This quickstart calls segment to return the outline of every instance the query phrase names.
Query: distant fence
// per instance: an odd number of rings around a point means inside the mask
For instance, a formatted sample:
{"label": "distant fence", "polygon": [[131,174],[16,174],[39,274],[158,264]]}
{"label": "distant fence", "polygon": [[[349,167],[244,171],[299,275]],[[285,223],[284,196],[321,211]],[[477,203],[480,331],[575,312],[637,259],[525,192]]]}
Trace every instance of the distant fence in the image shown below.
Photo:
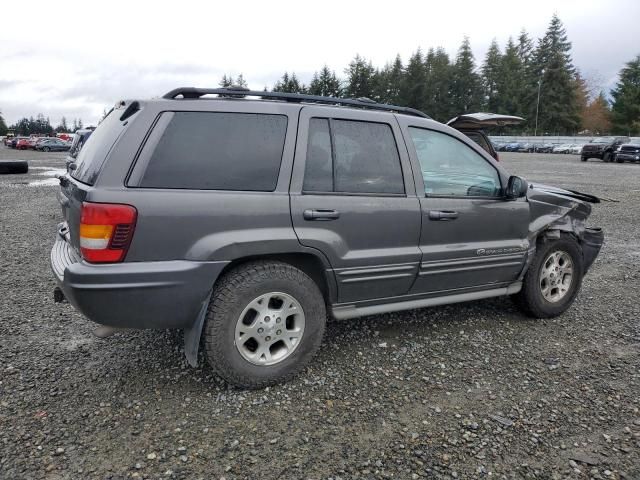
{"label": "distant fence", "polygon": [[[490,136],[490,139],[495,142],[506,143],[524,143],[541,144],[545,143],[556,144],[575,144],[582,145],[590,142],[595,137],[575,136],[510,136],[506,135],[504,136]],[[631,137],[631,141],[635,143],[640,143],[640,137]]]}

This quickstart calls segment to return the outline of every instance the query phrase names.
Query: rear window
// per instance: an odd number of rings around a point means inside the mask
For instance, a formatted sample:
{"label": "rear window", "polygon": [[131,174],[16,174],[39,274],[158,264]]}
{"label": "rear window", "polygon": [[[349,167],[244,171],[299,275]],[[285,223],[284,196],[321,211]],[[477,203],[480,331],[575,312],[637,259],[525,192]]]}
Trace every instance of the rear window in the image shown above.
{"label": "rear window", "polygon": [[124,131],[128,122],[120,122],[119,117],[122,112],[122,109],[113,109],[86,140],[78,154],[75,161],[76,169],[71,172],[71,176],[79,181],[90,185],[94,184],[109,152],[118,138]]}
{"label": "rear window", "polygon": [[157,188],[213,190],[275,191],[283,152],[288,118],[283,115],[211,112],[175,112],[152,154],[140,183],[140,187]]}

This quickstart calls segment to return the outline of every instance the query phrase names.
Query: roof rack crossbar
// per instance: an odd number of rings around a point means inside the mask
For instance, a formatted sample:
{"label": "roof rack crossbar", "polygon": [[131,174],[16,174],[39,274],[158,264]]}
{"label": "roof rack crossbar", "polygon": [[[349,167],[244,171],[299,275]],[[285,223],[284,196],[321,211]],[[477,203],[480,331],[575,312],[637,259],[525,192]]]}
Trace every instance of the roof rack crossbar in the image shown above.
{"label": "roof rack crossbar", "polygon": [[396,112],[431,119],[428,115],[416,109],[392,105],[378,103],[368,98],[357,98],[359,99],[330,97],[304,94],[260,91],[253,91],[248,89],[235,87],[227,88],[206,88],[182,87],[171,90],[161,98],[168,99],[177,99],[180,95],[184,99],[197,99],[206,95],[216,95],[238,97],[242,97],[249,96],[280,100],[299,103],[304,102],[316,103],[330,105],[342,105],[377,110]]}

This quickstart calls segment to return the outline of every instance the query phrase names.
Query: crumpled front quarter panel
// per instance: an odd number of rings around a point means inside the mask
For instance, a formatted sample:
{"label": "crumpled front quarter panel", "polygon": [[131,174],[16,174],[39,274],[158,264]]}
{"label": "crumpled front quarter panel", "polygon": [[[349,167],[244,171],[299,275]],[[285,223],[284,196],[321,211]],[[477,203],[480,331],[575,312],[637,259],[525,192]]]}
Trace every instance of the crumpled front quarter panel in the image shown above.
{"label": "crumpled front quarter panel", "polygon": [[563,195],[563,190],[552,187],[534,187],[528,189],[527,196],[530,206],[530,214],[529,237],[534,238],[545,229],[552,229],[574,233],[580,237],[584,231],[587,219],[591,212],[591,206],[585,202]]}

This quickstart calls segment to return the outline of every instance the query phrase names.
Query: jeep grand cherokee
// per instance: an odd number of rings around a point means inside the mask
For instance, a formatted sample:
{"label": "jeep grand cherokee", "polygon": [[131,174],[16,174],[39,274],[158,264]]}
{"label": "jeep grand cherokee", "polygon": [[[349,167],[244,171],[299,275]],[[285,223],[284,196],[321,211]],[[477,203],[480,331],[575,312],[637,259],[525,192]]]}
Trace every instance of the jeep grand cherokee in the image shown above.
{"label": "jeep grand cherokee", "polygon": [[558,316],[571,305],[604,239],[601,230],[586,227],[594,196],[528,182],[510,173],[470,138],[418,111],[368,101],[229,89],[179,88],[154,101],[121,101],[92,134],[63,178],[58,196],[63,216],[51,254],[51,264],[59,286],[57,293],[90,319],[109,328],[183,328],[187,360],[196,363],[202,333],[209,364],[221,377],[238,386],[257,388],[290,378],[309,362],[321,344],[327,316],[339,319],[508,295],[512,295],[525,313],[538,318]]}

